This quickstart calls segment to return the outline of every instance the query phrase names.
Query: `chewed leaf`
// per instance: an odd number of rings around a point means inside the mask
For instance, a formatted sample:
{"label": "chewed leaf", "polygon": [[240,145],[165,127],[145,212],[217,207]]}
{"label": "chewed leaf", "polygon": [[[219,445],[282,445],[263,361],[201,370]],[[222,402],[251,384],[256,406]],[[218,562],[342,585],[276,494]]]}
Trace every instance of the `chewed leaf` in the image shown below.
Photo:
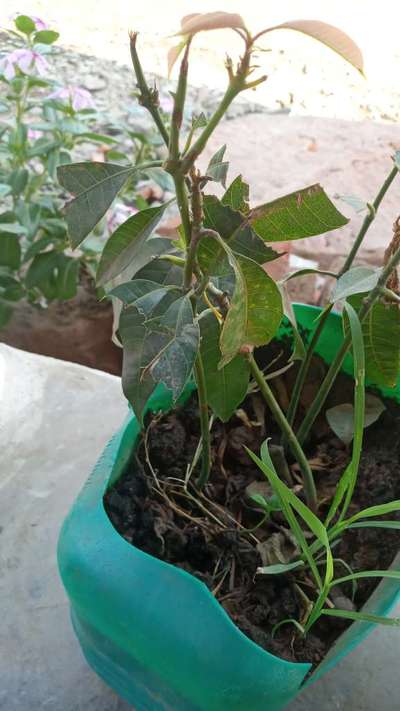
{"label": "chewed leaf", "polygon": [[294,240],[321,234],[345,225],[350,221],[340,213],[319,184],[313,185],[252,209],[248,215],[248,219],[255,232],[266,241],[283,241]]}
{"label": "chewed leaf", "polygon": [[156,387],[156,383],[149,373],[142,377],[143,370],[153,354],[149,344],[146,340],[147,334],[144,314],[137,309],[134,304],[121,311],[119,322],[119,334],[123,347],[122,388],[125,396],[132,406],[137,418],[141,423],[144,408],[148,399]]}
{"label": "chewed leaf", "polygon": [[235,287],[229,310],[225,320],[221,335],[220,345],[222,354],[220,365],[222,367],[231,361],[239,352],[243,346],[259,346],[267,344],[276,334],[283,316],[282,298],[278,287],[268,274],[255,261],[239,255],[235,257],[231,252],[228,257],[231,266],[235,274]]}
{"label": "chewed leaf", "polygon": [[249,211],[249,185],[243,181],[241,174],[235,178],[226,191],[221,201],[223,205],[225,205],[236,211],[240,212],[245,215],[247,215]]}
{"label": "chewed leaf", "polygon": [[153,377],[157,382],[163,382],[172,393],[175,401],[180,395],[191,374],[198,351],[200,339],[199,325],[193,321],[193,313],[190,298],[185,296],[173,302],[159,322],[160,328],[166,331],[166,342],[150,365],[150,370]]}
{"label": "chewed leaf", "polygon": [[172,303],[169,292],[156,306],[149,318],[133,303],[121,311],[119,326],[119,333],[124,349],[123,360],[122,386],[125,395],[131,404],[138,419],[142,422],[144,408],[157,383],[163,382],[172,393],[174,401],[178,398],[191,374],[199,345],[199,327],[193,320],[193,314],[189,297],[173,298]]}
{"label": "chewed leaf", "polygon": [[338,28],[329,24],[320,21],[310,20],[293,20],[269,28],[262,33],[263,34],[279,29],[291,29],[307,35],[321,42],[336,52],[363,74],[364,65],[362,52],[355,42],[344,32]]}
{"label": "chewed leaf", "polygon": [[[232,251],[236,254],[240,254],[262,264],[281,256],[264,242],[247,223],[244,215],[228,205],[221,202],[216,196],[206,195],[204,199],[204,227],[215,230],[226,241]],[[224,266],[224,249],[216,240],[206,238],[201,241],[198,250],[198,258],[202,269],[211,275],[216,276],[226,272],[226,263]]]}
{"label": "chewed leaf", "polygon": [[195,13],[184,16],[181,21],[181,34],[194,34],[201,31],[205,31],[217,29],[232,28],[232,29],[236,28],[245,29],[245,25],[243,19],[239,14],[220,11],[205,13]]}
{"label": "chewed leaf", "polygon": [[226,144],[219,149],[211,159],[206,170],[205,175],[210,179],[218,183],[219,182],[226,188],[226,179],[229,166],[229,162],[223,160],[224,155],[226,150]]}

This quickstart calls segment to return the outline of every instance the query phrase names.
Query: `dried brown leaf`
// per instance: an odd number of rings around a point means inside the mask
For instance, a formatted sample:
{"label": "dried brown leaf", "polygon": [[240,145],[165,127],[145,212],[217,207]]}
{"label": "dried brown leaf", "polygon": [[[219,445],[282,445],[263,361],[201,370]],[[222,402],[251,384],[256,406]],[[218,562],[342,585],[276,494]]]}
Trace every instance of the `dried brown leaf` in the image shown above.
{"label": "dried brown leaf", "polygon": [[181,34],[194,34],[200,31],[229,28],[234,29],[245,29],[245,25],[243,19],[239,14],[220,11],[205,13],[198,13],[187,15],[181,19]]}
{"label": "dried brown leaf", "polygon": [[187,39],[186,38],[177,45],[169,49],[167,57],[168,67],[168,77],[170,77],[173,67],[182,51],[187,43]]}
{"label": "dried brown leaf", "polygon": [[364,70],[363,56],[361,51],[357,44],[344,32],[338,28],[324,22],[312,20],[293,20],[268,28],[257,36],[258,37],[274,30],[281,29],[291,29],[307,35],[321,42],[339,54],[359,71],[363,74]]}

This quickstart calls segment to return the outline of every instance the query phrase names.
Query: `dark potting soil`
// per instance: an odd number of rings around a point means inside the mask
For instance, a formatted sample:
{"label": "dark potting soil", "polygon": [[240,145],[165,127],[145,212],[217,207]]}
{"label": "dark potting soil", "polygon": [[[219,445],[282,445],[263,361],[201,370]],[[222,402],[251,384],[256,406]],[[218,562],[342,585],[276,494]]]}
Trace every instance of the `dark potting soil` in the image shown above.
{"label": "dark potting soil", "polygon": [[[295,581],[299,579],[298,572],[279,576],[256,575],[257,568],[265,564],[280,562],[294,551],[294,543],[279,512],[253,531],[263,517],[248,495],[257,491],[268,495],[272,494],[262,474],[246,453],[244,444],[257,454],[266,436],[279,443],[279,433],[266,406],[258,393],[248,395],[241,409],[225,424],[216,419],[212,428],[213,469],[203,496],[199,497],[189,483],[186,494],[182,484],[196,450],[200,435],[196,394],[183,406],[168,414],[148,416],[146,434],[125,473],[105,495],[105,507],[114,526],[126,540],[147,553],[184,569],[204,582],[242,632],[263,648],[284,659],[319,664],[337,638],[350,623],[338,618],[321,617],[305,638],[300,637],[293,625],[283,625],[272,637],[272,629],[279,621],[289,618],[302,619],[305,613],[304,600]],[[349,515],[369,506],[400,498],[399,458],[400,454],[400,406],[388,399],[384,412],[376,423],[366,429],[358,480]],[[400,547],[400,531],[375,528],[349,530],[334,548],[335,578],[349,574],[342,560],[354,571],[389,568]],[[350,457],[350,450],[330,430],[325,417],[321,414],[316,423],[306,450],[317,484],[321,517],[326,513],[340,477]],[[336,586],[329,599],[340,609],[360,610],[380,580],[375,578],[359,580],[355,594],[350,584]],[[312,399],[327,368],[320,359],[314,359],[311,378],[305,387],[298,415],[300,421]],[[295,375],[295,366],[270,382],[283,409],[287,408]],[[351,378],[340,375],[325,408],[353,400],[353,387]],[[296,465],[289,461],[291,478],[297,495],[303,499],[301,479]],[[302,588],[312,600],[316,594],[306,572],[302,577]],[[274,371],[286,362],[282,353],[282,361],[274,364]],[[196,480],[196,467],[191,477]]]}

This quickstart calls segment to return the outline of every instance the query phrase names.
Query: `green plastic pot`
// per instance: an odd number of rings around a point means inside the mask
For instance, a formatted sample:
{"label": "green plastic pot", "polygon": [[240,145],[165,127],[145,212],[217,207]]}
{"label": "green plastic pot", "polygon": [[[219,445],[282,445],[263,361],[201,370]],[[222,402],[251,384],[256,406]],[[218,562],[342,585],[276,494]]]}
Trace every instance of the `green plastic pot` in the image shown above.
{"label": "green plastic pot", "polygon": [[[103,505],[103,494],[123,473],[137,441],[140,427],[131,414],[120,431],[112,438],[64,522],[58,545],[59,570],[71,604],[72,623],[88,663],[109,685],[139,711],[280,711],[298,693],[310,668],[310,664],[290,663],[268,653],[241,633],[205,586],[194,577],[135,548],[119,535],[110,522]],[[311,684],[363,640],[375,625],[364,622],[351,624],[307,683]],[[378,587],[364,609],[375,614],[387,615],[396,602],[400,587],[398,581],[385,579]],[[342,337],[340,317],[332,314],[317,351],[328,363],[337,351]],[[310,333],[314,327],[318,309],[298,304],[296,313],[300,326]],[[165,390],[158,389],[149,405],[150,409],[169,409],[172,404]],[[396,390],[382,393],[400,401],[400,385]],[[351,373],[352,362],[348,356],[343,369]],[[284,325],[280,335],[290,332]],[[185,397],[193,390],[192,386],[187,389]]]}

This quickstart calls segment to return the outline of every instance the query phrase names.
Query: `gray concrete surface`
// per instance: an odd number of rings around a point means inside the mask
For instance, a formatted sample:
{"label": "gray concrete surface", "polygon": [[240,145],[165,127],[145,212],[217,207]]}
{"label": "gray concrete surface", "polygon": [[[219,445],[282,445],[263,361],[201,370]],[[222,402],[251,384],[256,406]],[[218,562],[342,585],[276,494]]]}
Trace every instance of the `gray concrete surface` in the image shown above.
{"label": "gray concrete surface", "polygon": [[[121,700],[92,673],[83,658],[70,626],[68,606],[56,569],[56,544],[60,523],[107,441],[123,420],[126,410],[118,378],[72,364],[30,354],[0,344],[0,445],[1,457],[0,480],[0,588],[1,610],[0,637],[0,710],[5,711],[127,711],[132,708]],[[352,655],[289,706],[288,711],[396,711],[399,707],[400,681],[397,675],[400,631],[381,628],[372,635],[362,649]]]}

